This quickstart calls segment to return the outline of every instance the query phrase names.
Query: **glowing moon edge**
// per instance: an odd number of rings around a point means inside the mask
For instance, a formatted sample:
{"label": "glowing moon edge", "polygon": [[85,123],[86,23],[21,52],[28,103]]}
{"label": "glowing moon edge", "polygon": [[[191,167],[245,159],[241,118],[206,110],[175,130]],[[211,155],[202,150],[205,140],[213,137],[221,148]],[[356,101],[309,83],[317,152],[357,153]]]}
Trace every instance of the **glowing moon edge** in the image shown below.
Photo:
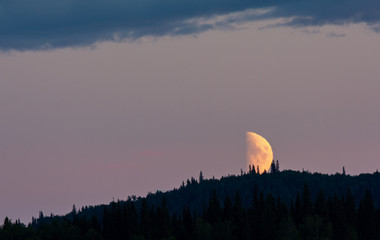
{"label": "glowing moon edge", "polygon": [[273,151],[271,146],[267,140],[265,138],[258,134],[253,132],[246,132],[246,138],[247,150],[246,154],[247,162],[247,170],[249,167],[249,165],[254,166],[256,171],[257,171],[257,167],[259,167],[259,172],[260,174],[264,172],[265,170],[267,173],[273,160]]}

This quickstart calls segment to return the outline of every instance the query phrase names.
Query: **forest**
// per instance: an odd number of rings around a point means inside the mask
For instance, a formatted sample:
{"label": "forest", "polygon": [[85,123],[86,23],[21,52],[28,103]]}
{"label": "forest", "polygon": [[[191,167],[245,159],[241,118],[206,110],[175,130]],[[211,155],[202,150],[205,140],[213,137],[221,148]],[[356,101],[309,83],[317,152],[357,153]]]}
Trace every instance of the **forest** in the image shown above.
{"label": "forest", "polygon": [[201,171],[198,179],[191,178],[172,191],[151,193],[144,198],[132,196],[124,201],[118,200],[106,205],[84,207],[78,211],[74,205],[72,211],[64,216],[44,216],[43,212],[28,225],[5,218],[0,230],[0,239],[28,239],[33,240],[46,239],[93,239],[116,240],[128,239],[151,240],[178,239],[182,240],[199,239],[300,239],[356,239],[363,240],[380,239],[380,218],[378,185],[380,181],[380,177],[378,172],[356,176],[345,175],[345,171],[331,175],[293,171],[281,171],[274,169],[268,173],[258,174],[253,171],[243,172],[238,176],[233,175],[217,179],[205,179]]}

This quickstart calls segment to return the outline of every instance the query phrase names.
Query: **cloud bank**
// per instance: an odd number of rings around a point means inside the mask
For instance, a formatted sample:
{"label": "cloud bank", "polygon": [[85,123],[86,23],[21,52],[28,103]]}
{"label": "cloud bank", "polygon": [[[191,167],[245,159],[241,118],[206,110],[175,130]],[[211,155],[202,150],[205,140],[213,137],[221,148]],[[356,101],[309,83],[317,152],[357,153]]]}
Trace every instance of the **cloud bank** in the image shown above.
{"label": "cloud bank", "polygon": [[103,41],[122,41],[149,36],[158,37],[168,35],[178,35],[195,34],[214,29],[230,29],[235,24],[250,21],[284,18],[289,20],[278,25],[294,27],[311,26],[322,26],[328,24],[336,24],[365,23],[375,31],[380,31],[380,1],[376,0],[221,0],[66,0],[62,1],[52,0],[1,0],[0,5],[0,49],[4,51],[11,50],[35,50],[73,47],[90,46]]}

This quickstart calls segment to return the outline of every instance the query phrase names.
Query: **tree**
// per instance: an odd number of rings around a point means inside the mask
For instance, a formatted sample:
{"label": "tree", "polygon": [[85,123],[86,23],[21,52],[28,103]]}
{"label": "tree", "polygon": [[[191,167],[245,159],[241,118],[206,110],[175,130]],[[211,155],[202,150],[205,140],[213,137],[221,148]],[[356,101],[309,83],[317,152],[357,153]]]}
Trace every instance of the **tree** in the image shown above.
{"label": "tree", "polygon": [[194,229],[196,239],[205,240],[211,240],[212,238],[212,226],[208,223],[199,218],[196,220],[195,227],[195,231]]}
{"label": "tree", "polygon": [[234,224],[233,231],[235,236],[237,236],[237,239],[245,239],[247,234],[247,230],[246,225],[247,225],[246,220],[245,211],[242,206],[241,198],[240,197],[239,192],[235,192],[234,202],[232,208],[232,219]]}
{"label": "tree", "polygon": [[227,195],[224,201],[223,208],[223,220],[225,221],[229,221],[231,220],[233,211],[232,206],[232,202],[229,196]]}
{"label": "tree", "polygon": [[72,208],[71,214],[72,213],[74,215],[78,214],[77,213],[77,210],[75,204],[74,204]]}
{"label": "tree", "polygon": [[320,216],[316,215],[312,216],[309,215],[305,217],[305,218],[302,225],[298,228],[302,231],[301,232],[303,239],[331,239],[331,231],[328,227],[324,227],[323,220]]}
{"label": "tree", "polygon": [[10,231],[12,226],[12,224],[11,220],[7,217],[5,217],[2,229],[4,231]]}
{"label": "tree", "polygon": [[270,166],[270,173],[276,173],[276,169],[275,162],[273,159],[272,162]]}
{"label": "tree", "polygon": [[148,206],[145,197],[142,201],[142,202],[140,210],[140,225],[139,223],[140,230],[140,234],[141,234],[147,239],[149,239],[151,236],[150,222],[148,210]]}
{"label": "tree", "polygon": [[280,172],[279,160],[276,160],[276,172]]}
{"label": "tree", "polygon": [[326,201],[324,194],[322,190],[319,190],[315,203],[315,213],[323,218],[327,219],[328,217],[328,211]]}
{"label": "tree", "polygon": [[296,225],[297,227],[302,221],[303,215],[302,211],[301,202],[301,198],[299,193],[297,193],[295,202],[294,207],[293,218]]}
{"label": "tree", "polygon": [[[183,208],[182,217],[182,221],[183,227],[186,233],[187,233],[184,237],[187,239],[191,239],[191,235],[192,235],[194,230],[195,218],[193,221],[193,217],[190,211],[190,209],[188,206]],[[179,239],[183,239],[185,238],[181,238]]]}
{"label": "tree", "polygon": [[202,171],[200,171],[199,178],[199,183],[201,183],[204,179],[204,177]]}
{"label": "tree", "polygon": [[44,219],[44,215],[42,211],[40,211],[39,214],[39,216],[38,220],[43,220]]}
{"label": "tree", "polygon": [[157,208],[156,215],[156,222],[154,225],[156,228],[156,239],[162,239],[170,236],[171,229],[170,222],[170,215],[167,206],[167,201],[165,197],[163,197],[162,200],[161,205]]}
{"label": "tree", "polygon": [[91,221],[90,225],[92,229],[99,233],[101,230],[101,226],[99,222],[97,217],[94,214],[91,219]]}
{"label": "tree", "polygon": [[307,215],[312,213],[312,207],[311,196],[308,185],[306,184],[305,184],[303,189],[302,196],[302,210],[304,215]]}
{"label": "tree", "polygon": [[191,184],[197,184],[197,182],[195,178],[193,177],[191,177]]}
{"label": "tree", "polygon": [[207,219],[210,223],[214,223],[220,220],[221,215],[222,212],[218,198],[214,189],[212,196],[209,200],[209,205],[207,210],[206,211],[206,221]]}
{"label": "tree", "polygon": [[358,231],[359,239],[367,239],[365,240],[375,239],[374,235],[375,233],[375,220],[373,200],[371,192],[367,190],[364,197],[360,202],[359,204],[357,216],[358,218]]}

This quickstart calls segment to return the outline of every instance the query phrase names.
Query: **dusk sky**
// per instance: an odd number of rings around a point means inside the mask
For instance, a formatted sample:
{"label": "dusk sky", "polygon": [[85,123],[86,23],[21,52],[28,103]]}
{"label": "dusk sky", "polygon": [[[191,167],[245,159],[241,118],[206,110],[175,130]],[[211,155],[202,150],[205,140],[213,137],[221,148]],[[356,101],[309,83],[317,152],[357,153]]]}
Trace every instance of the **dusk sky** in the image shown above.
{"label": "dusk sky", "polygon": [[281,169],[306,170],[331,174],[342,171],[343,165],[349,175],[376,171],[380,166],[380,1],[374,0],[257,0],[91,0],[69,0],[63,1],[41,0],[2,0],[0,7],[0,220],[7,216],[27,222],[41,210],[46,214],[63,214],[71,211],[72,205],[81,206],[108,203],[113,199],[125,199],[130,195],[144,196],[149,192],[170,190],[191,176],[198,177],[200,170],[208,178],[240,173],[240,169],[246,170],[246,155],[245,133],[250,130],[266,138],[272,146],[274,158],[279,160]]}

